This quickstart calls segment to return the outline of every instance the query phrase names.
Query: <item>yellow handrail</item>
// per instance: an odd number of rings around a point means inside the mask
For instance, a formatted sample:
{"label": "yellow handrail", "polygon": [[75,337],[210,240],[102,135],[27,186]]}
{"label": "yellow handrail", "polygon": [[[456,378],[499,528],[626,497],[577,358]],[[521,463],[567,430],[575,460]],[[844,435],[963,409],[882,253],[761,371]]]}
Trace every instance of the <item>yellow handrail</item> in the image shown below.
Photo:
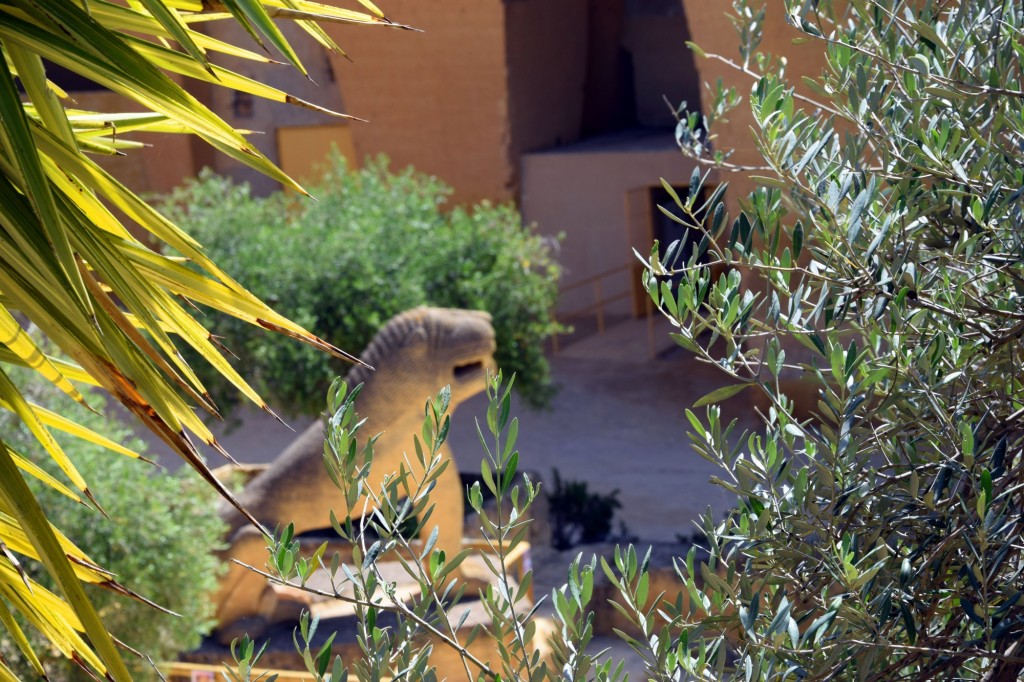
{"label": "yellow handrail", "polygon": [[[625,273],[629,275],[633,273],[632,263],[628,263],[600,272],[559,288],[559,296],[588,285],[593,286],[594,301],[588,305],[554,315],[556,321],[563,322],[595,313],[598,334],[603,334],[606,328],[605,321],[605,309],[608,305],[631,297],[634,293],[631,289],[621,293],[606,297],[603,292],[602,281],[610,276]],[[653,306],[649,297],[644,296],[644,308],[647,319],[648,351],[652,359],[656,353],[654,334]],[[552,335],[552,353],[557,354],[561,351],[558,335]]]}

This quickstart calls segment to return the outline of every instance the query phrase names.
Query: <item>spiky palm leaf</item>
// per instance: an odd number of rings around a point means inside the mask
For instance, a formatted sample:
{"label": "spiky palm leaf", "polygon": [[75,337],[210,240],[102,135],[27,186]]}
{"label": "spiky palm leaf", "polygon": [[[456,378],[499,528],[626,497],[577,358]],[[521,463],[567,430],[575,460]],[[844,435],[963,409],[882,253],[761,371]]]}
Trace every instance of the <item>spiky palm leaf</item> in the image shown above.
{"label": "spiky palm leaf", "polygon": [[[225,374],[242,393],[266,410],[267,406],[225,360],[187,306],[190,299],[346,358],[347,354],[269,309],[210,261],[196,242],[101,168],[89,154],[111,154],[135,146],[118,136],[129,130],[195,134],[232,157],[301,192],[301,188],[264,157],[241,133],[225,123],[167,75],[171,72],[296,105],[320,108],[213,64],[206,53],[215,52],[257,61],[270,61],[256,51],[218,41],[192,28],[202,21],[237,20],[261,47],[272,46],[304,75],[304,69],[273,19],[295,19],[320,45],[338,50],[317,21],[394,26],[369,0],[359,0],[365,11],[346,10],[304,0],[133,0],[121,5],[101,0],[0,0],[0,369],[0,406],[18,414],[66,476],[65,484],[0,443],[0,621],[31,663],[41,670],[13,614],[45,633],[60,651],[99,676],[123,681],[129,678],[116,647],[83,593],[81,582],[97,583],[128,592],[50,525],[20,473],[32,475],[73,498],[91,498],[88,486],[48,430],[55,427],[99,443],[103,439],[25,400],[3,369],[3,362],[29,366],[75,400],[87,403],[74,382],[101,387],[114,396],[233,503],[231,496],[211,474],[193,445],[192,437],[220,448],[192,407],[216,411],[207,393],[177,349],[185,343]],[[146,113],[87,112],[70,109],[64,93],[46,78],[44,60],[60,65],[144,106]],[[31,582],[21,568],[20,557],[41,562],[55,579],[63,598]],[[27,318],[71,360],[48,357],[21,326]],[[151,240],[183,255],[189,265],[137,241],[118,214],[150,234]],[[0,681],[14,676],[0,661]],[[111,450],[132,454],[123,447],[106,441]]]}

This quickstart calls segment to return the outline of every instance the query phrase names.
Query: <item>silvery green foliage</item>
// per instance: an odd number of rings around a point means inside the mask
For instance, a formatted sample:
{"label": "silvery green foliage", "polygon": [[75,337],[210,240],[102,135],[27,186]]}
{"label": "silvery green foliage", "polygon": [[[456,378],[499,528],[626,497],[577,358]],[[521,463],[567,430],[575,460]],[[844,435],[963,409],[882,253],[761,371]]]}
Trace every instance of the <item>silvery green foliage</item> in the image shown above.
{"label": "silvery green foliage", "polygon": [[[677,326],[678,343],[723,371],[731,382],[697,402],[687,414],[696,450],[723,468],[717,483],[738,496],[738,507],[723,520],[704,518],[708,557],[691,552],[677,566],[687,589],[665,601],[650,593],[646,561],[628,547],[600,566],[622,594],[623,611],[641,633],[627,640],[647,663],[646,677],[653,680],[948,679],[1015,680],[1024,668],[1024,562],[1021,551],[1024,398],[1020,386],[1024,237],[1024,92],[1020,91],[1024,9],[1017,2],[829,1],[788,2],[789,21],[827,53],[829,66],[799,94],[786,79],[783,60],[757,52],[763,10],[736,2],[736,24],[743,42],[737,69],[754,79],[749,101],[764,162],[759,190],[747,198],[738,217],[727,216],[723,186],[712,187],[698,166],[688,195],[677,198],[699,243],[686,263],[652,250],[645,282],[654,301]],[[499,555],[491,566],[500,586],[484,594],[500,641],[500,665],[475,662],[457,633],[459,589],[446,587],[451,559],[410,546],[398,530],[412,508],[425,512],[428,489],[402,474],[376,492],[375,545],[347,518],[334,524],[359,547],[354,568],[314,555],[313,562],[354,583],[364,625],[360,638],[366,660],[351,663],[359,679],[379,679],[386,672],[430,680],[425,633],[463,652],[468,679],[619,679],[622,669],[588,651],[596,562],[575,561],[567,585],[551,594],[557,627],[551,662],[536,657],[532,612],[517,609],[519,587],[508,580],[504,557],[516,542],[535,487],[510,488],[516,427],[498,383],[492,384],[484,485],[515,511],[483,523]],[[703,164],[735,171],[727,150],[713,147],[714,124],[743,102],[735,90],[718,85],[706,115],[683,113],[677,136],[683,148]],[[344,392],[332,396],[333,431],[327,462],[344,491],[358,485],[369,452],[356,453],[354,412],[348,418]],[[407,567],[423,586],[424,599],[389,607],[374,597],[393,589],[374,572],[376,560],[392,547],[410,553]],[[725,423],[715,403],[740,393],[762,392],[769,404],[759,432],[739,434],[735,423]],[[443,394],[429,403],[416,455],[434,471],[438,437],[446,431]],[[310,567],[286,533],[272,548],[275,578],[301,585]],[[808,416],[787,397],[795,376],[816,386],[819,400]],[[311,671],[325,680],[330,656],[303,645],[312,624],[305,622],[295,637]],[[376,627],[376,617],[384,609],[398,611],[398,626]],[[254,659],[254,645],[243,641],[241,672]],[[471,506],[483,513],[480,487],[469,490]]]}
{"label": "silvery green foliage", "polygon": [[[669,634],[683,668],[704,679],[783,680],[1016,679],[1024,668],[1024,560],[1020,541],[1024,508],[1024,393],[1021,389],[1024,276],[1024,98],[1021,63],[1024,52],[1024,5],[1013,0],[787,1],[788,21],[828,55],[826,70],[795,93],[781,59],[757,53],[761,9],[736,2],[736,21],[744,42],[737,68],[753,78],[749,101],[766,170],[738,216],[728,216],[721,186],[699,193],[708,176],[699,167],[731,168],[727,150],[710,150],[715,121],[739,103],[735,92],[718,87],[709,118],[684,113],[678,135],[685,152],[700,160],[688,195],[678,198],[700,245],[686,263],[650,255],[645,282],[655,302],[676,325],[679,344],[723,370],[729,384],[699,401],[688,415],[694,447],[723,470],[719,484],[737,496],[738,506],[725,520],[704,519],[712,560],[682,567],[691,598]],[[714,404],[732,395],[762,392],[770,405],[757,432],[740,435]],[[813,384],[820,398],[810,414],[797,414],[786,392],[796,376]]]}
{"label": "silvery green foliage", "polygon": [[[477,429],[485,456],[481,464],[481,480],[467,490],[469,505],[478,515],[489,552],[468,548],[451,558],[435,548],[436,531],[422,544],[409,540],[430,524],[433,484],[450,461],[439,453],[449,430],[449,388],[426,402],[421,432],[412,440],[416,477],[405,467],[386,479],[377,491],[365,485],[373,458],[374,437],[364,438],[359,432],[363,424],[354,409],[360,386],[350,391],[342,381],[335,382],[328,397],[327,437],[323,452],[327,472],[356,515],[339,519],[332,511],[330,522],[338,536],[353,546],[351,561],[329,553],[326,543],[311,554],[302,552],[290,527],[269,541],[268,580],[352,603],[360,624],[357,635],[362,658],[344,662],[330,651],[333,637],[316,649],[309,645],[319,624],[304,615],[295,633],[295,644],[314,680],[345,680],[350,673],[363,682],[388,679],[435,680],[438,676],[428,660],[434,646],[452,647],[462,658],[466,679],[519,681],[568,680],[625,681],[622,665],[589,648],[593,635],[591,602],[597,562],[577,558],[568,569],[567,584],[550,594],[555,632],[538,629],[540,602],[529,602],[532,570],[514,578],[510,558],[527,538],[530,507],[541,489],[518,471],[518,419],[510,417],[512,380],[504,385],[500,373],[488,380],[489,405],[483,427],[478,421]],[[633,548],[617,553],[615,569],[604,563],[603,570],[629,594],[626,612],[636,618],[647,603],[646,578]],[[226,672],[236,682],[257,680],[262,649],[248,637],[233,644],[234,667]],[[473,555],[481,556],[492,577],[489,588],[467,596],[465,584],[457,579],[459,566]],[[397,561],[420,589],[413,599],[399,597],[396,584],[380,571],[381,561]],[[465,631],[469,598],[478,599],[490,622]],[[482,661],[467,647],[479,637],[492,639],[495,657]],[[330,590],[314,589],[307,581],[318,568],[330,576]],[[494,511],[484,503],[488,495],[495,499]],[[652,623],[653,606],[649,606],[645,617]],[[647,645],[637,640],[638,648],[647,652]]]}

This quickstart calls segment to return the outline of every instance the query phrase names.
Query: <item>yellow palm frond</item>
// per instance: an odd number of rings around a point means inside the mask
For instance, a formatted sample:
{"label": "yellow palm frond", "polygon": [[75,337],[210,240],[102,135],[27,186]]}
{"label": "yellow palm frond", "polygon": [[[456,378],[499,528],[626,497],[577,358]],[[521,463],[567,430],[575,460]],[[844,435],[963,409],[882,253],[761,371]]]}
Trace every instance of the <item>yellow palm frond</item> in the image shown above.
{"label": "yellow palm frond", "polygon": [[[103,389],[135,415],[233,503],[230,493],[212,476],[192,439],[220,448],[194,408],[217,409],[180,351],[183,343],[224,374],[243,395],[266,410],[266,404],[226,360],[190,307],[191,300],[344,358],[352,357],[270,309],[210,260],[198,243],[98,165],[89,154],[132,153],[140,144],[123,138],[124,133],[138,131],[196,135],[217,150],[302,193],[302,189],[245,138],[166,74],[173,72],[289,104],[327,110],[212,63],[206,56],[213,52],[262,63],[273,61],[263,53],[271,46],[302,74],[306,71],[274,20],[293,20],[326,49],[341,51],[319,25],[319,21],[401,28],[368,0],[357,11],[305,0],[135,0],[124,4],[100,0],[12,0],[0,7],[0,406],[18,415],[60,469],[64,483],[0,441],[0,622],[31,665],[41,670],[15,615],[47,635],[55,647],[100,678],[129,679],[114,643],[80,587],[83,580],[130,594],[50,524],[22,476],[32,476],[76,501],[91,497],[88,485],[74,466],[74,452],[64,450],[49,432],[56,429],[130,457],[136,453],[27,400],[3,366],[28,366],[73,400],[88,403],[81,385]],[[47,78],[45,62],[57,64],[140,105],[143,112],[94,112],[75,109],[62,89]],[[255,46],[234,45],[205,35],[195,26],[210,20],[238,22],[254,40]],[[53,593],[27,579],[16,556],[42,563],[59,588]],[[152,242],[177,255],[166,255],[133,237],[125,220],[148,233]],[[60,352],[55,353],[29,333],[24,320]],[[0,682],[16,677],[0,660]]]}

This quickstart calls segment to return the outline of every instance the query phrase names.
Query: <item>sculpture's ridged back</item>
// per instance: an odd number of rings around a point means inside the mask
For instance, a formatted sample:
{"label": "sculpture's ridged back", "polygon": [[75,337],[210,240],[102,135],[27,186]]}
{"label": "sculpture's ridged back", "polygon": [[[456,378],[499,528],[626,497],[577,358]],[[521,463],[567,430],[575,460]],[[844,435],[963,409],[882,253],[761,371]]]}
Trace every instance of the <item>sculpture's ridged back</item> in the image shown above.
{"label": "sculpture's ridged back", "polygon": [[[426,308],[419,307],[402,313],[391,319],[376,335],[360,356],[361,360],[371,367],[379,368],[386,364],[387,358],[398,348],[404,345],[412,330],[421,326],[425,328],[432,346],[436,341],[436,322],[431,316],[426,314]],[[350,388],[369,381],[374,375],[374,371],[363,365],[354,365],[345,376],[345,380]]]}
{"label": "sculpture's ridged back", "polygon": [[[447,381],[452,388],[450,409],[484,389],[485,368],[493,350],[493,331],[487,313],[471,311],[422,307],[395,316],[377,334],[361,355],[362,360],[377,370],[361,365],[353,367],[344,378],[351,389],[362,383],[366,387],[359,399],[359,412],[369,423],[368,432],[383,433],[381,451],[375,459],[382,470],[395,471],[401,465],[409,434],[418,432],[423,415],[419,405]],[[261,473],[253,478],[240,495],[240,501],[269,527],[294,520],[298,529],[301,522],[325,518],[337,494],[323,467],[324,423],[319,419],[299,436]],[[453,364],[465,361],[477,364],[475,376],[455,378]],[[226,508],[225,518],[233,528],[241,526],[245,519]],[[397,439],[385,454],[387,439]]]}

